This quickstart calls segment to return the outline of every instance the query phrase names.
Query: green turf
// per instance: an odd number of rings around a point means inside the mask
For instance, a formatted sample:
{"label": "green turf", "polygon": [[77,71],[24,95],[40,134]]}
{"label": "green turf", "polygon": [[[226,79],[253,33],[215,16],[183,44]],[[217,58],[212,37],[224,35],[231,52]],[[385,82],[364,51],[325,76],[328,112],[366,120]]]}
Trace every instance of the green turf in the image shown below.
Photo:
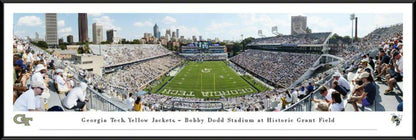
{"label": "green turf", "polygon": [[172,96],[186,97],[211,98],[230,97],[237,96],[241,96],[246,94],[257,93],[258,91],[247,83],[230,68],[222,61],[208,61],[206,62],[190,62],[162,89],[158,92],[161,94]]}
{"label": "green turf", "polygon": [[162,76],[161,78],[157,80],[155,84],[151,83],[153,84],[148,86],[143,90],[150,92],[151,93],[156,93],[158,89],[159,89],[166,83],[171,79],[171,76]]}
{"label": "green turf", "polygon": [[260,83],[255,80],[250,76],[246,75],[242,75],[244,76],[240,76],[244,79],[259,90],[261,92],[268,90],[270,90],[269,88]]}

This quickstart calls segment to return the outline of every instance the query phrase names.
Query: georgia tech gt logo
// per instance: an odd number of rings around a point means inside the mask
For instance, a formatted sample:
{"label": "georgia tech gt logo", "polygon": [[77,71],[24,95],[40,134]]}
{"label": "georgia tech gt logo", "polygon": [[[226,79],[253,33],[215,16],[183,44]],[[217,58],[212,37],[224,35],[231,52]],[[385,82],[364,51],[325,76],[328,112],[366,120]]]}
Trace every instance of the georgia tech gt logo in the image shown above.
{"label": "georgia tech gt logo", "polygon": [[[17,114],[13,117],[15,118],[13,119],[16,124],[25,124],[25,126],[30,126],[29,121],[30,121],[34,120],[30,117],[29,119],[29,117],[27,118],[26,119],[25,114]],[[20,120],[18,119],[21,118]]]}
{"label": "georgia tech gt logo", "polygon": [[402,119],[402,115],[391,114],[392,116],[391,121],[397,125],[395,126],[399,126]]}

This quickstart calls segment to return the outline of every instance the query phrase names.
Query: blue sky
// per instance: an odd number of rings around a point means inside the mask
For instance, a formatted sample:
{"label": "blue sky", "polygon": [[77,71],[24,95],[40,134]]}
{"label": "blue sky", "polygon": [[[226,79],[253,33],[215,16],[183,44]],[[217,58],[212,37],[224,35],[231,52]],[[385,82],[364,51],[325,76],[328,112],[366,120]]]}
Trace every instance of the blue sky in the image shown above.
{"label": "blue sky", "polygon": [[[344,36],[346,35],[351,36],[351,26],[350,13],[340,14],[342,13],[332,14],[316,14],[300,13],[296,14],[276,13],[266,14],[268,13],[240,13],[238,14],[232,13],[154,13],[88,13],[89,36],[92,41],[92,24],[97,22],[103,24],[104,30],[113,29],[118,30],[118,35],[122,38],[130,40],[141,38],[145,32],[153,34],[153,27],[156,22],[162,35],[165,34],[166,29],[174,30],[179,29],[180,35],[191,39],[192,35],[201,36],[205,39],[209,38],[214,40],[216,36],[221,40],[241,40],[241,33],[246,37],[253,37],[258,38],[258,30],[263,30],[263,34],[267,36],[272,36],[271,30],[272,26],[278,26],[278,32],[285,34],[290,34],[290,17],[294,15],[300,15],[307,16],[307,26],[312,29],[312,32],[332,32]],[[45,32],[45,17],[44,13],[16,13],[13,18],[14,28],[14,34],[21,37],[26,36],[33,38],[35,37],[35,32],[39,33],[40,38],[44,38]],[[392,13],[380,14],[356,13],[358,20],[358,36],[362,37],[366,35],[377,27],[381,27],[403,22],[403,18],[402,14],[390,14]],[[78,40],[78,13],[58,13],[58,34],[59,38],[63,37],[66,42],[66,35],[73,35],[76,43]],[[104,33],[104,41],[107,37]]]}

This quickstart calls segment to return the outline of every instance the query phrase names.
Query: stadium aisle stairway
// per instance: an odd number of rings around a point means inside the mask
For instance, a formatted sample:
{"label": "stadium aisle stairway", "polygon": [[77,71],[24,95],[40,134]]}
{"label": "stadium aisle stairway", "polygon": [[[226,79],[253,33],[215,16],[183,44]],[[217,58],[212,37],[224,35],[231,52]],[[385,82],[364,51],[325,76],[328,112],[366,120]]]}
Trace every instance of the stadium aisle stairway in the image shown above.
{"label": "stadium aisle stairway", "polygon": [[[66,96],[63,94],[58,94],[58,93],[54,85],[53,79],[51,79],[48,84],[49,92],[50,96],[48,100],[47,106],[49,107],[47,108],[50,108],[54,106],[58,106],[65,110],[65,111],[69,111],[67,109],[63,107],[62,102],[63,100]],[[52,75],[49,75],[50,78],[52,78]],[[44,107],[43,105],[42,107]]]}

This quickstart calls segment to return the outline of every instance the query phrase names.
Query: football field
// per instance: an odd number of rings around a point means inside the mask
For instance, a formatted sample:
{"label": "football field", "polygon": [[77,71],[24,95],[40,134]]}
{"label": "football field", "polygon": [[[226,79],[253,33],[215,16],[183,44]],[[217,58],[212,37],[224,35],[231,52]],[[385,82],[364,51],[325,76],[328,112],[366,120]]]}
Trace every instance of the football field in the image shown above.
{"label": "football field", "polygon": [[171,96],[186,97],[209,98],[217,98],[224,97],[241,96],[246,94],[257,93],[258,91],[250,85],[238,75],[222,61],[208,61],[204,62],[190,62],[169,82],[157,93]]}

